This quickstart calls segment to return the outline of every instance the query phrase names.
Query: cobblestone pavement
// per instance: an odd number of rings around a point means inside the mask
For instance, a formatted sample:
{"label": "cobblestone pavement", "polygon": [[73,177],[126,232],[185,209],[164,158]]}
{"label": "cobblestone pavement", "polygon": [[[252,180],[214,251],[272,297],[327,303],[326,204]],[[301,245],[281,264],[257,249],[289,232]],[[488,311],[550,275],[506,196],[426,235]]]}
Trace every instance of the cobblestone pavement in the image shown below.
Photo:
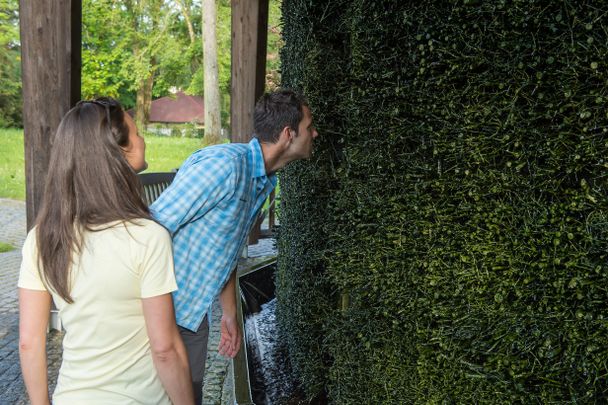
{"label": "cobblestone pavement", "polygon": [[[14,246],[15,250],[0,254],[0,405],[20,405],[29,404],[20,370],[18,350],[18,315],[17,284],[21,255],[20,250],[26,235],[25,202],[0,198],[0,241]],[[217,300],[212,307],[212,323],[210,331],[203,396],[203,404],[210,405],[234,404],[230,366],[232,362],[218,355],[217,349],[219,342],[219,319],[222,315]],[[54,389],[58,371],[61,361],[61,342],[64,334],[55,330],[48,333],[47,344],[50,392]],[[258,244],[249,246],[248,251],[249,258],[274,254],[276,250],[273,239],[262,239]]]}

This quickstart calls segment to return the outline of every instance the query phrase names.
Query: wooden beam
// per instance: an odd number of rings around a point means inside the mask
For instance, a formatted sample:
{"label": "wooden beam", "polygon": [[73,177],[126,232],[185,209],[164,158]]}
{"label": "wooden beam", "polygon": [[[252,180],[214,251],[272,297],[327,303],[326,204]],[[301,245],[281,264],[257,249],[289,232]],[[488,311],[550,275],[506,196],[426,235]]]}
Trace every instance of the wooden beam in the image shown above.
{"label": "wooden beam", "polygon": [[[232,0],[232,24],[231,103],[231,142],[247,143],[251,139],[253,131],[253,112],[256,100],[264,94],[265,86],[269,0]],[[261,224],[255,223],[249,237],[249,244],[257,243],[260,236],[260,230]]]}
{"label": "wooden beam", "polygon": [[249,142],[253,131],[253,111],[256,100],[264,93],[265,85],[267,45],[268,17],[269,0],[232,0],[232,45],[231,86],[231,142]]}
{"label": "wooden beam", "polygon": [[263,94],[265,90],[266,76],[267,46],[268,29],[269,9],[269,0],[259,0],[258,13],[257,38],[257,51],[255,81],[256,85],[255,89],[254,104]]}
{"label": "wooden beam", "polygon": [[26,197],[27,226],[29,230],[33,225],[41,203],[50,154],[51,140],[62,117],[80,98],[81,62],[81,0],[20,0],[20,25],[22,65],[24,136],[25,149]]}

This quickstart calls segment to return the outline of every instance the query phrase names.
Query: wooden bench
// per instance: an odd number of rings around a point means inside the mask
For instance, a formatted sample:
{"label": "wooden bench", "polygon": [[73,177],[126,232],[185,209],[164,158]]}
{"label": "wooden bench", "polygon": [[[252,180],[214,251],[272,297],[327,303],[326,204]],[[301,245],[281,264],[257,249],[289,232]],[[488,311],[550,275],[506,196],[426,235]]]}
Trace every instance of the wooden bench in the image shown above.
{"label": "wooden bench", "polygon": [[144,201],[149,207],[171,183],[176,175],[176,172],[157,172],[155,173],[145,173],[139,174],[139,176],[143,186],[143,196]]}

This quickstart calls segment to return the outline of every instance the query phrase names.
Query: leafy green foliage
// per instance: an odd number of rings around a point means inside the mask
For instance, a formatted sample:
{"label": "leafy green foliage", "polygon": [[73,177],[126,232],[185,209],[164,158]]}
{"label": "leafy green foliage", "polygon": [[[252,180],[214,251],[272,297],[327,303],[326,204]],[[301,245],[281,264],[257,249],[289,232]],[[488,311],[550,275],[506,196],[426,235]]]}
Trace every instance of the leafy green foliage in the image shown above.
{"label": "leafy green foliage", "polygon": [[81,93],[84,100],[103,95],[118,98],[128,107],[134,106],[135,98],[133,94],[126,98],[123,94],[130,88],[129,82],[125,74],[125,59],[131,57],[131,46],[128,35],[121,36],[116,34],[119,26],[128,27],[126,20],[125,11],[109,0],[84,0],[82,5],[83,9],[82,22],[82,66]]}
{"label": "leafy green foliage", "polygon": [[[339,300],[339,294],[330,283],[325,271],[326,263],[324,252],[330,249],[323,227],[332,221],[329,203],[336,186],[333,162],[340,147],[333,136],[322,136],[316,140],[318,147],[312,160],[295,162],[283,170],[280,176],[281,186],[280,228],[278,240],[279,256],[277,280],[278,317],[281,331],[287,342],[294,371],[303,382],[304,391],[309,398],[319,398],[324,396],[331,360],[325,341],[328,329],[333,329],[335,308],[334,303]],[[325,7],[328,15],[324,21],[316,21],[314,17],[320,15],[309,10],[305,1],[284,1],[282,9],[283,37],[286,45],[282,50],[281,57],[283,86],[304,90],[310,101],[320,133],[329,128],[336,132],[341,131],[344,126],[339,110],[343,100],[337,88],[344,75],[342,68],[346,56],[342,46],[320,48],[318,43],[333,40],[335,44],[343,43],[345,38],[321,26],[332,25],[338,21],[344,1],[335,1]],[[326,74],[332,78],[337,87],[327,85]],[[331,56],[333,64],[326,63]],[[310,37],[303,33],[314,33]]]}
{"label": "leafy green foliage", "polygon": [[269,13],[268,28],[267,47],[266,74],[266,90],[269,91],[274,89],[280,87],[280,63],[279,52],[283,45],[283,42],[281,36],[281,2],[278,0],[269,0]]}
{"label": "leafy green foliage", "polygon": [[18,0],[0,0],[0,115],[0,127],[22,126],[21,67],[18,16]]}
{"label": "leafy green foliage", "polygon": [[165,1],[157,0],[146,2],[127,1],[121,4],[111,0],[83,0],[82,98],[90,98],[101,95],[107,95],[118,98],[128,109],[135,105],[136,92],[142,81],[152,74],[154,78],[153,96],[158,97],[169,94],[171,87],[183,88],[189,85],[191,74],[190,65],[192,61],[201,57],[200,48],[198,54],[196,44],[190,44],[182,19],[178,18],[179,10]]}
{"label": "leafy green foliage", "polygon": [[608,10],[603,2],[585,1],[566,3],[535,0],[508,2],[368,2],[361,0],[316,2],[284,0],[285,46],[283,57],[284,83],[306,92],[317,118],[321,138],[313,161],[290,167],[282,176],[281,251],[279,297],[286,297],[280,322],[290,342],[291,357],[309,397],[324,389],[334,403],[598,403],[607,400],[607,313],[608,185],[606,178],[608,117],[606,113],[608,37],[604,16]]}

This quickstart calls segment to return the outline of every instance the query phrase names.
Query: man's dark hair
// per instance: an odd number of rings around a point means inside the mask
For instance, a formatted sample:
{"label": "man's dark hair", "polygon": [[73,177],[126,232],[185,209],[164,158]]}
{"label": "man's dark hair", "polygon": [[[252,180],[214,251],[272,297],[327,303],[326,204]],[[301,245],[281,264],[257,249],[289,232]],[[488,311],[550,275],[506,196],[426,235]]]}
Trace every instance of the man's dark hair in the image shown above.
{"label": "man's dark hair", "polygon": [[282,89],[271,93],[264,94],[256,103],[254,113],[254,136],[261,142],[265,142],[276,143],[282,130],[286,126],[296,131],[297,134],[299,124],[303,117],[303,106],[308,106],[306,99],[300,94],[292,90],[286,89]]}

